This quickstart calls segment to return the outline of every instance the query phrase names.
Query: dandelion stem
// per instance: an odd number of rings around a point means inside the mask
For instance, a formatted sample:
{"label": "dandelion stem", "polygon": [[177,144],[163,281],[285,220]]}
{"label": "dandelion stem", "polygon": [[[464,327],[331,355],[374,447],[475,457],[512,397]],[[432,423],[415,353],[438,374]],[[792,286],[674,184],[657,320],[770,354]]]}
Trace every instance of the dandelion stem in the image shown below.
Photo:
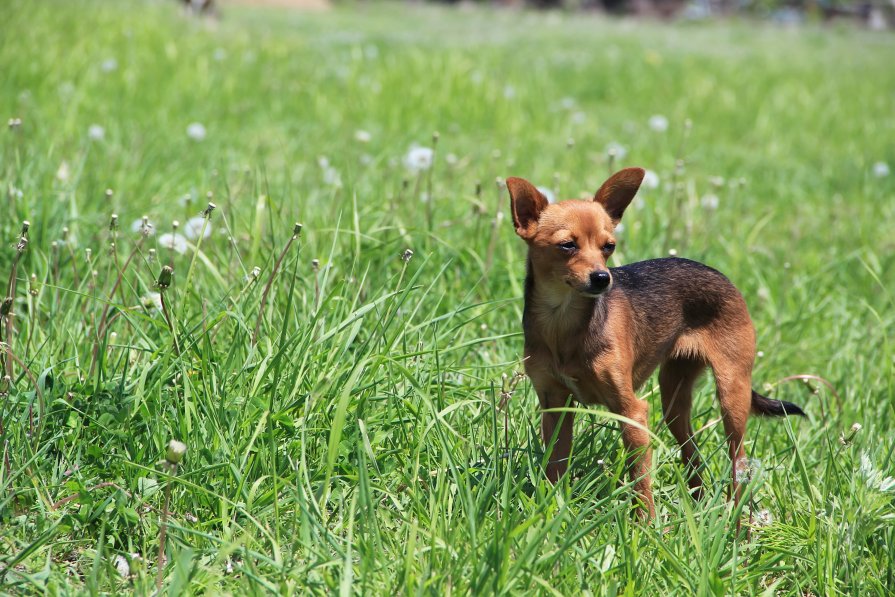
{"label": "dandelion stem", "polygon": [[204,219],[202,227],[197,239],[194,253],[189,267],[184,285],[186,289],[190,289],[190,281],[194,268],[208,224],[210,217],[216,206],[213,202],[209,202],[207,207],[203,212]]}
{"label": "dandelion stem", "polygon": [[294,226],[292,235],[287,242],[279,256],[269,276],[262,295],[261,301],[252,339],[252,346],[256,345],[259,332],[269,294],[271,287],[284,258],[292,244],[299,236],[302,228],[302,224],[296,223]]}

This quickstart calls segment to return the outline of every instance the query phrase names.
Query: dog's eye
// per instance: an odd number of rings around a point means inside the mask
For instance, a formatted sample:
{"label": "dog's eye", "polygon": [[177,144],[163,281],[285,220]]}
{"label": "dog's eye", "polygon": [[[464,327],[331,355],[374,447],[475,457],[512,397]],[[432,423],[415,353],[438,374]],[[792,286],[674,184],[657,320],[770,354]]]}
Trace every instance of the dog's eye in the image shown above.
{"label": "dog's eye", "polygon": [[577,249],[577,244],[573,241],[566,241],[556,245],[561,249],[565,251],[572,251]]}
{"label": "dog's eye", "polygon": [[604,244],[603,250],[606,254],[610,254],[614,251],[616,246],[615,243],[610,242],[605,245]]}

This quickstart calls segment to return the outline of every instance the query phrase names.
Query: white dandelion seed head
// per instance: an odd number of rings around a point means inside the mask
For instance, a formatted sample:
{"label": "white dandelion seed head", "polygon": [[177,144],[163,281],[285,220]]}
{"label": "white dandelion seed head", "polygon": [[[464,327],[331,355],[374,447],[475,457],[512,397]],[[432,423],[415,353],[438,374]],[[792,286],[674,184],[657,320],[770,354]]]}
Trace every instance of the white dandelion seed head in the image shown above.
{"label": "white dandelion seed head", "polygon": [[755,526],[760,527],[767,527],[774,523],[774,519],[772,514],[768,509],[763,509],[755,514]]}
{"label": "white dandelion seed head", "polygon": [[714,194],[705,194],[701,199],[701,204],[704,209],[709,210],[716,210],[718,207],[720,201],[718,196]]}
{"label": "white dandelion seed head", "polygon": [[362,165],[368,165],[372,164],[374,160],[372,156],[366,153],[365,153],[360,156],[359,160]]}
{"label": "white dandelion seed head", "polygon": [[151,292],[141,297],[141,305],[146,309],[155,309],[161,311],[162,309],[162,305],[161,294],[157,292]]}
{"label": "white dandelion seed head", "polygon": [[627,156],[628,152],[626,148],[617,142],[609,142],[606,147],[606,151],[607,155],[614,156],[616,159],[621,160]]}
{"label": "white dandelion seed head", "polygon": [[670,256],[677,256],[678,253],[676,249],[672,248],[668,252]]}
{"label": "white dandelion seed head", "polygon": [[195,141],[201,141],[205,139],[207,134],[207,131],[204,125],[198,122],[193,122],[187,126],[186,133],[189,138]]}
{"label": "white dandelion seed head", "polygon": [[658,175],[655,171],[647,169],[645,171],[643,179],[641,184],[641,188],[652,189],[657,189],[660,185],[660,179]]}
{"label": "white dandelion seed head", "polygon": [[118,61],[114,58],[107,58],[102,62],[100,66],[102,71],[107,73],[115,71],[118,67]]}
{"label": "white dandelion seed head", "polygon": [[880,178],[887,177],[890,173],[890,168],[888,164],[884,162],[880,161],[873,164],[873,173],[875,177]]}
{"label": "white dandelion seed head", "polygon": [[320,156],[318,159],[318,164],[322,170],[322,174],[324,183],[330,186],[338,188],[342,186],[341,176],[335,168],[331,166],[327,156]]}
{"label": "white dandelion seed head", "polygon": [[357,129],[354,134],[354,138],[357,142],[364,143],[369,143],[372,139],[372,134],[365,130]]}
{"label": "white dandelion seed head", "polygon": [[508,84],[504,87],[503,91],[503,95],[505,99],[512,99],[516,97],[516,90],[514,86]]}
{"label": "white dandelion seed head", "polygon": [[104,139],[105,133],[105,129],[101,125],[95,124],[91,124],[88,128],[87,134],[89,139],[93,141],[100,141]]}
{"label": "white dandelion seed head", "polygon": [[130,575],[130,566],[126,558],[120,554],[115,557],[115,566],[117,573],[123,578],[128,578]]}
{"label": "white dandelion seed head", "polygon": [[212,55],[213,59],[218,62],[222,61],[226,58],[227,54],[225,49],[221,47],[217,47],[214,51]]}
{"label": "white dandelion seed head", "polygon": [[575,98],[567,96],[560,100],[560,107],[566,110],[571,110],[575,108],[577,104]]}
{"label": "white dandelion seed head", "polygon": [[434,159],[434,149],[416,145],[412,145],[403,160],[405,168],[411,172],[416,173],[428,170],[432,167]]}
{"label": "white dandelion seed head", "polygon": [[173,250],[179,254],[183,254],[187,252],[188,246],[187,239],[182,234],[176,233],[166,233],[159,236],[158,241],[162,247]]}
{"label": "white dandelion seed head", "polygon": [[851,427],[851,429],[852,433],[856,433],[862,429],[862,425],[861,424],[856,422]]}
{"label": "white dandelion seed head", "polygon": [[624,230],[625,229],[624,224],[620,222],[620,223],[616,225],[614,230],[617,234],[621,234]]}
{"label": "white dandelion seed head", "polygon": [[147,236],[153,235],[155,229],[153,224],[145,216],[141,218],[133,221],[130,227],[130,230],[135,233],[141,233]]}
{"label": "white dandelion seed head", "polygon": [[550,203],[556,203],[556,198],[555,193],[549,188],[544,186],[538,186],[537,189],[548,201]]}
{"label": "white dandelion seed head", "polygon": [[[206,224],[206,219],[202,216],[196,216],[186,221],[183,227],[183,233],[187,239],[193,240],[197,239],[201,234],[204,239],[210,237],[212,232],[212,225],[209,220]],[[204,227],[204,234],[203,231],[203,225]]]}
{"label": "white dandelion seed head", "polygon": [[453,153],[449,153],[445,156],[445,160],[447,164],[451,166],[455,166],[459,161],[459,159],[457,155]]}
{"label": "white dandelion seed head", "polygon": [[763,351],[759,350],[758,352],[757,350],[756,357],[758,358],[762,358],[766,355],[765,354]]}
{"label": "white dandelion seed head", "polygon": [[666,132],[668,128],[669,124],[668,118],[661,114],[657,114],[649,117],[649,126],[653,131],[658,132]]}
{"label": "white dandelion seed head", "polygon": [[67,161],[62,161],[59,166],[56,172],[56,177],[58,181],[64,182],[68,181],[70,177],[70,169],[69,165]]}
{"label": "white dandelion seed head", "polygon": [[736,479],[738,483],[743,484],[756,481],[761,477],[762,471],[762,464],[760,460],[753,458],[744,457],[736,460]]}

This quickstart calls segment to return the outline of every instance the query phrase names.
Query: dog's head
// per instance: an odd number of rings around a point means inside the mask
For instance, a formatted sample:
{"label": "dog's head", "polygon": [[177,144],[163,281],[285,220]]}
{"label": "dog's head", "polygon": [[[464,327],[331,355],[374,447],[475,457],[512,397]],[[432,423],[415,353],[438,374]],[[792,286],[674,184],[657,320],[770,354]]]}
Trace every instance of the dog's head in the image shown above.
{"label": "dog's head", "polygon": [[642,168],[627,168],[616,173],[604,182],[591,201],[571,200],[550,204],[534,185],[523,179],[511,177],[506,180],[511,199],[511,210],[516,233],[527,242],[534,275],[540,281],[563,283],[579,293],[588,296],[596,296],[609,289],[612,281],[606,262],[614,251],[616,242],[614,232],[625,210],[636,194],[645,173]]}

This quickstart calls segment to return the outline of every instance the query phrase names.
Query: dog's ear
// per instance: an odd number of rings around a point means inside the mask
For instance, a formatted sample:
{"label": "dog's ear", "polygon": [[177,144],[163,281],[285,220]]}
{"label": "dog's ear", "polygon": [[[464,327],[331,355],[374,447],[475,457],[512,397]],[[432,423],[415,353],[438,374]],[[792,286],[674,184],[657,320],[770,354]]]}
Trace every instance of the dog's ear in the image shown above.
{"label": "dog's ear", "polygon": [[511,199],[511,210],[516,233],[524,239],[528,240],[534,237],[537,226],[537,222],[542,211],[548,206],[549,202],[537,188],[529,182],[521,178],[510,177],[505,180]]}
{"label": "dog's ear", "polygon": [[620,221],[625,210],[637,193],[645,174],[645,169],[633,167],[624,169],[614,174],[606,180],[594,196],[594,200],[602,205],[612,220],[616,224]]}

